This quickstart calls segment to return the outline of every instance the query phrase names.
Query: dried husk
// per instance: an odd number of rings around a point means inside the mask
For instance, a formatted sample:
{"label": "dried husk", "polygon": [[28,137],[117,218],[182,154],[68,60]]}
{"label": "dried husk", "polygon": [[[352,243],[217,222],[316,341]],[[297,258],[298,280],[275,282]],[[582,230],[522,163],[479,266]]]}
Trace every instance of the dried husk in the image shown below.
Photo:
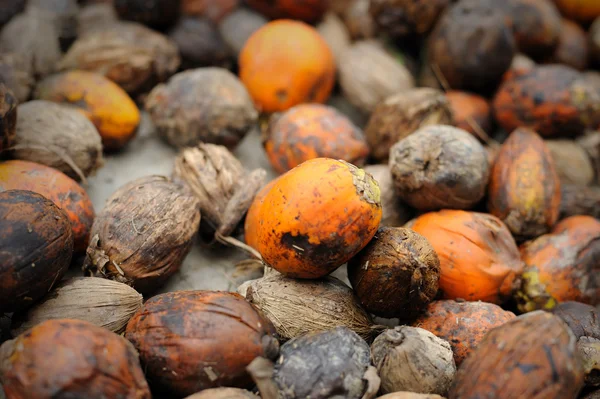
{"label": "dried husk", "polygon": [[332,52],[337,65],[340,65],[341,55],[351,46],[351,37],[346,27],[341,19],[334,13],[331,12],[326,14],[316,28],[319,33],[328,45]]}
{"label": "dried husk", "polygon": [[559,218],[562,219],[572,216],[581,215],[588,215],[600,219],[600,186],[583,186],[571,184],[561,184],[561,195],[560,214]]}
{"label": "dried husk", "polygon": [[221,20],[218,26],[219,33],[233,54],[237,57],[241,51],[247,40],[252,34],[268,22],[264,16],[248,8],[240,7],[230,13]]}
{"label": "dried husk", "polygon": [[281,339],[285,341],[309,333],[327,330],[339,326],[346,326],[368,341],[372,339],[373,330],[371,318],[361,305],[351,289],[341,281],[330,276],[317,280],[298,280],[286,277],[277,272],[273,271],[262,278],[244,283],[238,288],[238,292],[264,313],[266,317],[272,321]]}
{"label": "dried husk", "polygon": [[227,67],[229,63],[230,53],[228,47],[221,37],[216,25],[207,18],[199,17],[182,17],[169,33],[169,36],[177,45],[182,58],[182,69],[186,69],[205,66],[222,66]]}
{"label": "dried husk", "polygon": [[187,397],[184,399],[260,399],[255,395],[249,391],[237,388],[214,388],[205,390]]}
{"label": "dried husk", "polygon": [[93,3],[83,6],[77,16],[77,33],[79,37],[95,29],[101,28],[106,25],[117,21],[118,17],[114,8],[110,3],[106,2],[102,3]]}
{"label": "dried husk", "polygon": [[595,177],[595,172],[591,161],[588,154],[583,147],[573,140],[544,140],[545,144],[549,151],[552,158],[559,177],[562,184],[570,184],[586,186],[592,183]]}
{"label": "dried husk", "polygon": [[456,371],[452,350],[448,342],[421,328],[406,326],[400,326],[386,330],[375,339],[371,346],[371,356],[373,363],[378,370],[381,380],[381,393],[387,393],[401,391],[445,395],[453,381]]}
{"label": "dried husk", "polygon": [[0,54],[0,82],[3,82],[15,95],[19,102],[24,102],[28,100],[35,83],[32,70],[32,66],[28,61],[25,55],[17,53],[7,53],[9,52]]}
{"label": "dried husk", "polygon": [[14,158],[46,165],[59,170],[77,181],[85,181],[86,177],[94,174],[103,164],[101,138],[93,123],[78,110],[48,101],[36,100],[21,104],[18,108],[18,114],[15,144],[13,154]]}
{"label": "dried husk", "polygon": [[577,348],[582,360],[585,374],[585,383],[589,386],[600,386],[600,340],[589,337],[583,337],[578,340]]}
{"label": "dried husk", "polygon": [[395,188],[392,176],[387,164],[378,164],[376,165],[368,165],[362,168],[371,175],[379,184],[382,209],[382,218],[380,224],[381,226],[398,227],[402,226],[412,217],[414,212],[400,200],[396,194]]}
{"label": "dried husk", "polygon": [[125,284],[101,278],[91,277],[79,277],[64,280],[56,284],[53,290],[39,302],[24,313],[14,315],[11,330],[14,337],[47,320],[58,319],[70,319],[83,320],[117,333],[122,332],[135,312],[141,308],[143,299],[141,294]]}
{"label": "dried husk", "polygon": [[18,102],[13,93],[5,84],[0,82],[0,151],[5,151],[13,147],[16,137],[17,109]]}
{"label": "dried husk", "polygon": [[199,200],[182,185],[162,176],[147,176],[132,181],[121,187],[109,197],[103,210],[96,218],[91,230],[91,239],[83,269],[89,274],[107,278],[130,285],[143,294],[155,290],[179,269],[184,259],[191,249],[194,237],[198,231],[200,219]]}
{"label": "dried husk", "polygon": [[116,22],[99,26],[87,32],[77,39],[58,64],[58,70],[69,70],[76,69],[97,72],[114,81],[130,94],[135,94],[148,90],[158,83],[164,81],[176,71],[180,64],[180,58],[178,49],[175,43],[167,37],[144,26],[133,22]]}
{"label": "dried husk", "polygon": [[43,19],[54,25],[57,32],[62,49],[67,49],[77,36],[77,16],[79,9],[77,0],[28,0],[25,12]]}

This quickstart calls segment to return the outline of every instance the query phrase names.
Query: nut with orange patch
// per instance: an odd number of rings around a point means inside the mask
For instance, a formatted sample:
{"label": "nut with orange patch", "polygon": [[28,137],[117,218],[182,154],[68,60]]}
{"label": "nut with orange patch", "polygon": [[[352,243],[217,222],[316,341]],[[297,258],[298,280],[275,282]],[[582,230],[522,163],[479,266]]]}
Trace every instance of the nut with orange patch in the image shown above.
{"label": "nut with orange patch", "polygon": [[305,162],[281,176],[271,185],[268,192],[258,194],[246,220],[245,226],[246,240],[258,250],[266,263],[287,276],[298,278],[317,278],[325,276],[349,260],[369,242],[376,232],[382,216],[379,187],[376,181],[363,170],[349,163],[326,158],[316,158]]}
{"label": "nut with orange patch", "polygon": [[257,10],[270,18],[276,19],[283,18],[288,18],[301,20],[309,22],[314,22],[322,17],[328,6],[328,0],[247,0],[246,3],[251,7]]}
{"label": "nut with orange patch", "polygon": [[491,115],[491,106],[485,98],[476,94],[460,91],[447,91],[446,98],[450,106],[454,119],[455,126],[464,130],[472,134],[481,139],[479,128],[485,133],[490,133],[492,124]]}

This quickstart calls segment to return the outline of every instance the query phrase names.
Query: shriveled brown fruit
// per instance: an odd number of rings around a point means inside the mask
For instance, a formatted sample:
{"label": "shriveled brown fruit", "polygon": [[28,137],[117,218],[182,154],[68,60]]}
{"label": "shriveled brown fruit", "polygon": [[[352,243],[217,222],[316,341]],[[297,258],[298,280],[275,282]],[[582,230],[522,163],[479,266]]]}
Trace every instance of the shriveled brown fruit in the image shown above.
{"label": "shriveled brown fruit", "polygon": [[582,337],[588,337],[596,339],[600,339],[600,312],[593,306],[579,302],[571,301],[567,301],[559,304],[552,310],[552,313],[560,317],[570,328],[578,339]]}
{"label": "shriveled brown fruit", "polygon": [[252,360],[259,356],[274,358],[278,355],[278,342],[273,336],[275,331],[271,323],[239,295],[235,293],[211,291],[180,291],[157,295],[149,299],[128,324],[125,337],[132,342],[140,354],[142,364],[152,387],[178,397],[192,394],[204,389],[222,386],[243,387],[250,385],[251,380],[245,369]]}
{"label": "shriveled brown fruit", "polygon": [[113,0],[114,6],[118,14],[121,19],[134,21],[155,28],[164,28],[174,24],[179,16],[181,4],[181,0]]}
{"label": "shriveled brown fruit", "polygon": [[0,9],[0,27],[1,27],[8,22],[16,15],[24,9],[26,4],[26,0],[6,0]]}
{"label": "shriveled brown fruit", "polygon": [[386,161],[389,156],[390,148],[397,142],[410,135],[421,128],[432,125],[454,125],[453,115],[448,101],[442,91],[429,88],[414,88],[416,89],[405,90],[388,97],[375,106],[365,130],[365,134],[374,158],[379,161]]}
{"label": "shriveled brown fruit", "polygon": [[47,320],[62,319],[70,319],[83,320],[116,333],[123,332],[130,318],[141,308],[143,299],[141,294],[125,284],[105,279],[92,277],[78,277],[64,280],[56,283],[52,291],[39,302],[25,312],[13,315],[11,330],[13,336],[21,334],[33,327]]}
{"label": "shriveled brown fruit", "polygon": [[450,387],[456,372],[456,368],[450,344],[446,341],[437,337],[429,331],[419,328],[407,326],[399,326],[383,332],[376,338],[371,346],[371,359],[377,369],[381,379],[381,393],[387,393],[401,391],[445,395]]}
{"label": "shriveled brown fruit", "polygon": [[572,184],[561,184],[561,195],[560,214],[559,218],[562,219],[572,216],[585,215],[591,216],[600,220],[600,187],[596,186],[583,186]]}
{"label": "shriveled brown fruit", "polygon": [[496,158],[491,175],[488,193],[488,208],[491,213],[503,221],[517,238],[522,239],[536,237],[549,231],[558,219],[560,208],[561,195],[560,190],[560,181],[549,151],[541,137],[533,130],[526,128],[518,128],[510,134],[509,138],[504,142]]}
{"label": "shriveled brown fruit", "polygon": [[121,187],[109,197],[103,210],[96,218],[92,226],[90,243],[84,265],[84,271],[90,274],[115,280],[130,285],[143,294],[153,291],[178,270],[192,246],[193,239],[199,228],[200,216],[198,199],[181,184],[162,176],[147,176],[132,181]]}
{"label": "shriveled brown fruit", "polygon": [[99,3],[95,3],[85,4],[80,10],[77,16],[77,36],[82,36],[88,32],[102,27],[108,24],[114,23],[118,20],[118,16],[112,4],[108,2],[101,2]]}
{"label": "shriveled brown fruit", "polygon": [[[330,4],[330,9],[339,14],[344,22],[353,40],[369,39],[374,37],[376,34],[376,28],[375,23],[369,12],[370,0],[340,0],[337,8]],[[335,4],[335,0],[329,2]]]}
{"label": "shriveled brown fruit", "polygon": [[422,328],[449,342],[454,354],[454,360],[458,368],[470,353],[476,349],[485,335],[491,330],[515,318],[514,313],[503,310],[499,305],[478,301],[472,302],[448,300],[441,300],[430,303],[424,314],[411,324],[414,326]]}
{"label": "shriveled brown fruit", "polygon": [[379,185],[382,208],[382,218],[380,224],[381,226],[398,227],[402,226],[412,217],[413,211],[400,201],[396,193],[392,176],[387,164],[378,164],[376,165],[366,165],[363,169],[368,173],[372,175]]}
{"label": "shriveled brown fruit", "polygon": [[221,36],[229,48],[233,55],[237,57],[240,53],[249,37],[268,22],[267,18],[251,9],[240,7],[230,13],[221,20],[218,25],[218,29]]}
{"label": "shriveled brown fruit", "polygon": [[65,213],[52,202],[39,194],[23,190],[9,190],[0,193],[0,312],[11,312],[27,308],[47,293],[55,283],[59,281],[68,269],[72,257],[73,247],[73,235],[70,223]]}
{"label": "shriveled brown fruit", "polygon": [[588,39],[586,33],[581,26],[572,21],[566,19],[562,19],[558,43],[552,54],[544,60],[547,63],[555,63],[564,64],[578,70],[585,70],[588,65],[589,59],[589,52]]}
{"label": "shriveled brown fruit", "polygon": [[482,140],[480,129],[487,134],[491,133],[492,124],[491,111],[491,107],[488,101],[483,97],[473,93],[458,91],[449,91],[445,94],[453,116],[453,122],[451,124],[472,134],[476,137]]}
{"label": "shriveled brown fruit", "polygon": [[439,260],[435,251],[426,238],[409,229],[400,227],[380,227],[376,234],[366,247],[348,262],[348,277],[351,284],[360,301],[367,311],[377,316],[389,318],[410,319],[421,313],[437,294],[440,271]]}
{"label": "shriveled brown fruit", "polygon": [[237,11],[240,0],[181,0],[182,13],[185,15],[198,16],[206,17],[216,23],[220,22],[224,18],[231,13]]}
{"label": "shriveled brown fruit", "polygon": [[573,184],[582,186],[586,186],[592,183],[595,177],[595,172],[590,157],[583,147],[574,140],[558,139],[553,140],[544,140],[545,144],[549,151],[561,182],[561,184]]}
{"label": "shriveled brown fruit", "polygon": [[17,53],[7,53],[9,52],[0,54],[0,82],[2,82],[12,91],[19,102],[24,102],[28,100],[32,89],[35,83],[32,70],[32,66],[28,61],[25,55]]}
{"label": "shriveled brown fruit", "polygon": [[78,0],[28,0],[25,13],[37,16],[53,24],[58,34],[60,45],[62,49],[66,50],[70,46],[77,36],[77,15],[79,11]]}
{"label": "shriveled brown fruit", "polygon": [[514,33],[518,50],[536,59],[552,54],[558,43],[562,28],[560,14],[552,0],[509,0],[510,19]]}
{"label": "shriveled brown fruit", "polygon": [[447,208],[460,209],[470,209],[484,197],[490,173],[489,164],[486,151],[476,138],[461,129],[443,125],[431,125],[420,129],[391,147],[389,164],[398,196],[410,205],[419,210],[435,210]]}
{"label": "shriveled brown fruit", "polygon": [[169,33],[169,37],[177,44],[182,60],[181,68],[186,69],[205,66],[226,66],[229,62],[229,50],[218,31],[216,25],[208,19],[203,17],[182,17]]}
{"label": "shriveled brown fruit", "polygon": [[6,151],[10,149],[14,146],[16,139],[17,107],[18,102],[13,93],[5,84],[0,82],[0,151]]}
{"label": "shriveled brown fruit", "polygon": [[403,38],[415,35],[421,36],[427,34],[433,27],[444,10],[451,2],[450,0],[433,0],[424,2],[419,0],[372,0],[370,3],[369,11],[379,31],[388,35],[394,38]]}
{"label": "shriveled brown fruit", "polygon": [[145,107],[152,119],[160,136],[173,146],[178,148],[197,145],[201,142],[219,144],[231,148],[235,147],[257,121],[258,113],[246,89],[235,75],[223,68],[208,67],[185,71],[177,74],[166,83],[156,86],[151,92],[146,100]]}
{"label": "shriveled brown fruit", "polygon": [[78,320],[61,319],[47,321],[38,325],[15,339],[4,343],[0,348],[0,380],[8,398],[43,398],[62,397],[98,399],[109,398],[142,399],[150,399],[151,395],[135,350],[129,342],[119,335],[87,322]]}
{"label": "shriveled brown fruit", "polygon": [[208,389],[189,396],[184,399],[258,399],[258,397],[249,391],[237,388],[214,388],[212,389]]}

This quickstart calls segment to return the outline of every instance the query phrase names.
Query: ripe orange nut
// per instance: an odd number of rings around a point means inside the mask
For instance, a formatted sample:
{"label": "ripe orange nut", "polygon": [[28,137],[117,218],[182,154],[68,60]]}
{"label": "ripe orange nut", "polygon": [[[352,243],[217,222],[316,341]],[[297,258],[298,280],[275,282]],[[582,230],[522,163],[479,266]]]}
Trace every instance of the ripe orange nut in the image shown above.
{"label": "ripe orange nut", "polygon": [[516,243],[507,227],[497,218],[488,214],[458,210],[441,210],[443,211],[426,213],[406,225],[427,238],[439,257],[441,270],[439,286],[447,299],[462,299],[470,301],[480,300],[492,303],[501,303],[512,294],[516,279],[523,267]]}
{"label": "ripe orange nut", "polygon": [[270,22],[259,29],[250,36],[240,54],[239,61],[240,78],[248,90],[259,110],[267,113],[286,110],[297,104],[308,102],[324,103],[328,98],[335,82],[335,65],[332,52],[324,40],[314,28],[302,22],[284,19]]}
{"label": "ripe orange nut", "polygon": [[600,2],[597,0],[554,0],[562,14],[571,19],[586,23],[593,21],[596,18],[600,16]]}
{"label": "ripe orange nut", "polygon": [[352,164],[327,158],[316,158],[305,162],[279,177],[264,196],[260,192],[250,210],[245,225],[246,239],[262,256],[266,263],[284,275],[296,278],[320,278],[330,273],[353,257],[369,242],[376,232],[382,216],[379,186],[372,176]]}
{"label": "ripe orange nut", "polygon": [[247,4],[261,13],[270,18],[288,18],[297,19],[309,22],[314,22],[322,17],[327,9],[328,0],[246,0]]}
{"label": "ripe orange nut", "polygon": [[336,159],[341,159],[356,165],[362,165],[369,153],[369,149],[362,131],[348,118],[332,107],[320,104],[302,104],[294,107],[282,114],[274,114],[271,118],[267,131],[267,136],[264,145],[271,164],[277,172],[283,173],[307,160],[320,157],[326,157]]}

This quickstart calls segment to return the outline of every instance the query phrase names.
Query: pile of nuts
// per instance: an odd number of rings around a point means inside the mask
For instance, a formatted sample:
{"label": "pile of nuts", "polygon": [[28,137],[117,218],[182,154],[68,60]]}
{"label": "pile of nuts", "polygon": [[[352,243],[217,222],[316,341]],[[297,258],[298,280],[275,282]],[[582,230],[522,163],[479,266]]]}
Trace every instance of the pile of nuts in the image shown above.
{"label": "pile of nuts", "polygon": [[[600,7],[598,0],[26,0],[2,0],[0,16],[0,397],[8,399],[90,398],[287,399],[481,399],[587,399],[600,397]],[[87,193],[96,172],[115,158],[133,152],[143,116],[150,120],[161,143],[176,150],[171,175],[147,175],[120,186],[97,211]],[[195,246],[218,256],[238,251],[249,258],[230,267],[230,290],[161,291]],[[234,154],[243,140],[256,140],[265,151],[251,155],[271,164],[271,170],[247,168]]]}

